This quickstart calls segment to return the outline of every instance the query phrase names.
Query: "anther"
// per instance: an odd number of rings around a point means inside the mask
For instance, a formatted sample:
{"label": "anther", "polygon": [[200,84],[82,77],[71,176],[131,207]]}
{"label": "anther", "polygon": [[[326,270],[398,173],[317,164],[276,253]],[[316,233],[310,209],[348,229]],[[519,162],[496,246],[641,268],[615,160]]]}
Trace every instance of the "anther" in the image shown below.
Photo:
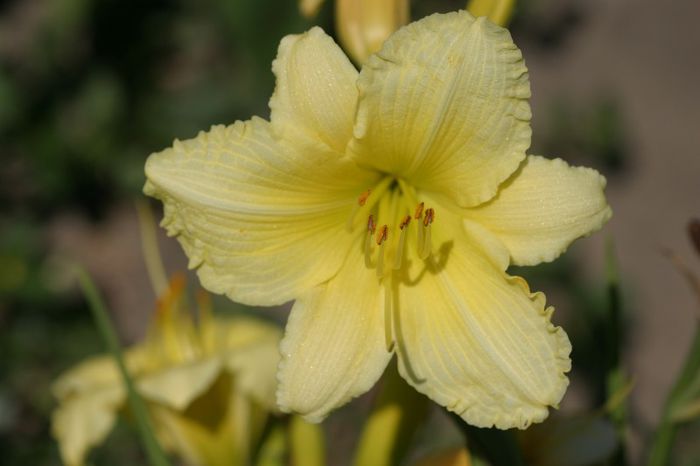
{"label": "anther", "polygon": [[367,232],[365,236],[364,249],[364,254],[365,264],[367,268],[371,267],[372,240],[376,229],[376,226],[373,215],[369,215],[367,223]]}
{"label": "anther", "polygon": [[380,229],[378,233],[377,232],[376,241],[377,245],[382,245],[382,244],[388,237],[388,227],[387,225],[383,225]]}
{"label": "anther", "polygon": [[367,189],[366,191],[361,194],[358,198],[358,202],[359,206],[364,206],[371,193],[371,189]]}
{"label": "anther", "polygon": [[434,220],[435,213],[433,208],[430,208],[426,210],[424,220],[423,218],[423,223],[426,227],[430,225]]}
{"label": "anther", "polygon": [[415,210],[414,218],[416,219],[420,219],[423,213],[424,206],[424,202],[420,202],[417,206]]}
{"label": "anther", "polygon": [[411,221],[411,217],[410,215],[406,215],[401,221],[399,226],[402,231]]}
{"label": "anther", "polygon": [[368,221],[367,224],[367,229],[370,234],[374,234],[374,233],[376,229],[376,224],[374,220],[374,216],[373,215],[369,215]]}

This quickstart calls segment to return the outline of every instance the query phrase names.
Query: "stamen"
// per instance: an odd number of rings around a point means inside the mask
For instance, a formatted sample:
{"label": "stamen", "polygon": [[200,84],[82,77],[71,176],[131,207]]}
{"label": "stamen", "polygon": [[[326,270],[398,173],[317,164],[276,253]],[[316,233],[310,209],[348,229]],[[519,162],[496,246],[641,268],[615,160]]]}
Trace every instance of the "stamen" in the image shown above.
{"label": "stamen", "polygon": [[376,230],[376,226],[373,215],[370,215],[368,219],[367,226],[367,234],[366,234],[364,247],[365,263],[366,267],[371,267],[372,238]]}
{"label": "stamen", "polygon": [[434,208],[430,208],[426,210],[425,215],[423,222],[424,226],[429,226],[434,220]]}
{"label": "stamen", "polygon": [[432,250],[431,229],[431,225],[433,222],[435,217],[434,208],[430,208],[426,210],[424,219],[423,220],[423,228],[419,227],[419,231],[424,230],[423,240],[419,255],[422,260],[426,259],[430,255]]}
{"label": "stamen", "polygon": [[367,189],[366,191],[361,194],[358,198],[358,203],[360,207],[364,206],[372,191],[371,189]]}
{"label": "stamen", "polygon": [[376,241],[379,246],[377,265],[376,269],[377,277],[381,279],[384,275],[384,251],[388,236],[388,225],[383,225],[380,229],[377,235]]}
{"label": "stamen", "polygon": [[387,225],[383,225],[380,229],[377,235],[376,239],[377,245],[382,245],[384,241],[386,241],[388,237],[388,227]]}
{"label": "stamen", "polygon": [[381,200],[383,194],[391,185],[393,178],[389,176],[385,176],[380,182],[371,189],[368,189],[359,196],[357,202],[354,206],[346,225],[347,231],[352,231],[358,216],[363,217],[368,214],[379,200]]}
{"label": "stamen", "polygon": [[420,219],[422,217],[424,206],[424,202],[420,202],[417,206],[415,210],[414,218],[416,219]]}
{"label": "stamen", "polygon": [[368,232],[372,235],[375,233],[376,228],[376,224],[373,215],[369,215],[367,225]]}
{"label": "stamen", "polygon": [[398,245],[395,254],[393,268],[395,271],[401,268],[403,254],[405,241],[405,238],[407,234],[407,227],[411,220],[411,215],[406,215],[402,220],[399,227],[400,229],[400,235]]}

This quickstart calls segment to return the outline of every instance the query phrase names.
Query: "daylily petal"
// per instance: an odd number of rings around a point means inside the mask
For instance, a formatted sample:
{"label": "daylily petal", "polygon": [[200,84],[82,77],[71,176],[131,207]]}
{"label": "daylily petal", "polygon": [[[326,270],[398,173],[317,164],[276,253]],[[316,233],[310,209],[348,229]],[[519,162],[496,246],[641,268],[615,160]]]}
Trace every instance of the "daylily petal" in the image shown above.
{"label": "daylily petal", "polygon": [[119,373],[113,357],[108,355],[102,355],[90,358],[73,367],[61,375],[52,385],[51,390],[54,396],[59,400],[65,399],[72,395],[100,387],[112,385],[119,385],[121,381],[121,377]]}
{"label": "daylily petal", "polygon": [[68,466],[78,466],[83,464],[89,450],[93,447],[103,442],[113,427],[116,420],[116,415],[124,400],[125,395],[124,391],[120,385],[114,385],[77,393],[61,401],[59,407],[54,410],[52,417],[52,434],[57,439],[62,461]]}
{"label": "daylily petal", "polygon": [[456,12],[445,15],[434,15],[408,25],[389,38],[380,52],[370,58],[359,78],[360,97],[353,139],[349,147],[359,163],[405,178],[413,186],[447,195],[461,206],[473,206],[488,200],[496,194],[499,185],[516,170],[530,144],[530,108],[527,100],[530,95],[528,73],[519,50],[513,43],[508,31],[480,18],[476,20],[466,12]]}
{"label": "daylily petal", "polygon": [[531,294],[525,281],[518,277],[508,277],[504,271],[505,264],[500,264],[484,253],[482,242],[466,233],[459,235],[459,220],[444,212],[440,218],[441,228],[435,228],[435,243],[443,252],[432,257],[417,285],[406,283],[399,288],[399,359],[402,376],[418,390],[459,415],[470,424],[481,427],[521,428],[544,419],[548,413],[547,406],[557,406],[569,382],[564,374],[570,369],[570,343],[564,331],[550,323],[552,308],[545,309],[545,297],[541,293]]}
{"label": "daylily petal", "polygon": [[[234,383],[238,391],[259,403],[268,410],[277,410],[275,395],[277,387],[276,373],[280,358],[279,351],[279,342],[281,338],[281,329],[274,326],[250,319],[234,319],[230,324],[230,334],[238,336],[236,343],[236,348],[228,352],[225,357],[227,369],[232,373]],[[242,343],[246,336],[250,338],[247,345]]]}
{"label": "daylily petal", "polygon": [[249,464],[249,455],[252,447],[258,439],[268,414],[239,392],[233,386],[232,377],[224,376],[218,378],[201,397],[196,398],[186,410],[176,410],[160,405],[153,405],[151,411],[159,440],[166,449],[184,459],[187,464],[206,466],[241,466]]}
{"label": "daylily petal", "polygon": [[182,142],[176,141],[172,148],[150,156],[146,164],[147,183],[144,188],[145,193],[163,200],[165,214],[162,224],[171,236],[176,234],[190,260],[190,267],[197,267],[201,283],[213,292],[225,293],[234,300],[255,305],[273,305],[291,300],[301,292],[333,276],[338,270],[350,247],[349,238],[344,229],[356,195],[373,184],[376,175],[361,171],[348,162],[323,152],[297,152],[276,142],[266,121],[255,118],[246,122],[238,122],[228,127],[214,126],[209,133],[201,132],[196,138]]}
{"label": "daylily petal", "polygon": [[315,27],[303,34],[286,36],[280,43],[278,54],[272,65],[273,72],[277,78],[276,88],[270,100],[271,120],[274,131],[284,139],[313,150],[331,149],[340,154],[344,153],[347,142],[351,139],[353,122],[358,93],[356,85],[358,73],[337,44],[320,27]]}
{"label": "daylily petal", "polygon": [[176,410],[183,410],[196,398],[207,390],[221,373],[222,363],[217,357],[200,360],[165,368],[155,373],[146,375],[139,379],[138,384],[139,391],[144,397],[171,407]]}
{"label": "daylily petal", "polygon": [[576,239],[599,229],[611,217],[611,210],[604,197],[605,178],[594,170],[582,167],[571,167],[560,159],[552,160],[536,156],[529,156],[517,172],[502,185],[497,196],[486,204],[466,211],[465,217],[481,224],[497,236],[509,250],[512,263],[518,265],[533,265],[554,260]]}
{"label": "daylily petal", "polygon": [[282,358],[278,375],[280,383],[277,396],[278,403],[283,410],[301,413],[309,422],[320,422],[328,412],[370,389],[381,375],[392,355],[387,349],[384,333],[383,302],[382,294],[375,272],[365,269],[360,251],[353,251],[349,256],[348,261],[334,279],[313,289],[300,297],[293,307],[280,348]]}

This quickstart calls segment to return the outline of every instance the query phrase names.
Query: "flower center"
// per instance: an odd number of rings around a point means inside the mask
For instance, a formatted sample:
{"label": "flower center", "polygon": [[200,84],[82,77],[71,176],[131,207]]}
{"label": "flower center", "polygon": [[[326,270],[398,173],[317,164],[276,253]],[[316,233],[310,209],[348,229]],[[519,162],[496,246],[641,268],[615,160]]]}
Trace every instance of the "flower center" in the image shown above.
{"label": "flower center", "polygon": [[403,278],[397,273],[408,264],[404,257],[412,246],[415,250],[415,256],[422,261],[430,260],[432,249],[432,225],[435,220],[435,210],[418,201],[414,188],[401,179],[386,175],[376,186],[360,194],[347,226],[352,233],[360,225],[364,225],[363,245],[364,263],[368,269],[375,269],[376,274],[383,287],[385,335],[387,351],[392,351],[396,342],[397,350],[404,353],[399,311],[396,298],[397,288]]}
{"label": "flower center", "polygon": [[435,209],[425,207],[424,202],[418,202],[413,188],[404,181],[387,175],[375,187],[360,194],[348,224],[348,229],[352,232],[362,219],[366,219],[363,249],[367,268],[375,268],[378,279],[383,279],[393,271],[401,269],[406,253],[407,238],[414,242],[416,254],[422,260],[428,259],[432,251],[432,239],[431,235],[432,225],[435,219]]}

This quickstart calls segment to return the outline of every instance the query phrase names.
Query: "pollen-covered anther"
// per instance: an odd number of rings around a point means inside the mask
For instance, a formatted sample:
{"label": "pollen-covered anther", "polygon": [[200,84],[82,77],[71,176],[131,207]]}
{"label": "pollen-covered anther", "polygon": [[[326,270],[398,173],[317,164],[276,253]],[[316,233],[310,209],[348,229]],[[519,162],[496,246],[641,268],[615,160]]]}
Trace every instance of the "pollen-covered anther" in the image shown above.
{"label": "pollen-covered anther", "polygon": [[429,226],[433,222],[435,217],[435,213],[433,208],[428,208],[425,213],[425,218],[424,216],[423,223],[425,227]]}
{"label": "pollen-covered anther", "polygon": [[376,237],[376,241],[377,245],[382,245],[384,241],[386,241],[388,237],[388,227],[387,225],[383,225],[379,230]]}
{"label": "pollen-covered anther", "polygon": [[373,236],[376,230],[376,224],[373,215],[369,215],[367,223],[367,232],[365,236],[364,249],[364,254],[365,264],[368,268],[372,266],[371,260],[372,246],[372,242]]}
{"label": "pollen-covered anther", "polygon": [[358,198],[358,203],[361,207],[365,205],[372,191],[371,189],[368,189],[362,193]]}
{"label": "pollen-covered anther", "polygon": [[400,223],[399,227],[401,230],[405,230],[403,229],[408,226],[411,220],[411,216],[410,215],[406,215],[402,220]]}
{"label": "pollen-covered anther", "polygon": [[370,234],[374,234],[374,233],[376,229],[376,224],[373,215],[369,215],[367,225],[367,230]]}
{"label": "pollen-covered anther", "polygon": [[420,202],[417,206],[415,210],[414,218],[416,219],[420,219],[423,213],[424,207],[424,202]]}

